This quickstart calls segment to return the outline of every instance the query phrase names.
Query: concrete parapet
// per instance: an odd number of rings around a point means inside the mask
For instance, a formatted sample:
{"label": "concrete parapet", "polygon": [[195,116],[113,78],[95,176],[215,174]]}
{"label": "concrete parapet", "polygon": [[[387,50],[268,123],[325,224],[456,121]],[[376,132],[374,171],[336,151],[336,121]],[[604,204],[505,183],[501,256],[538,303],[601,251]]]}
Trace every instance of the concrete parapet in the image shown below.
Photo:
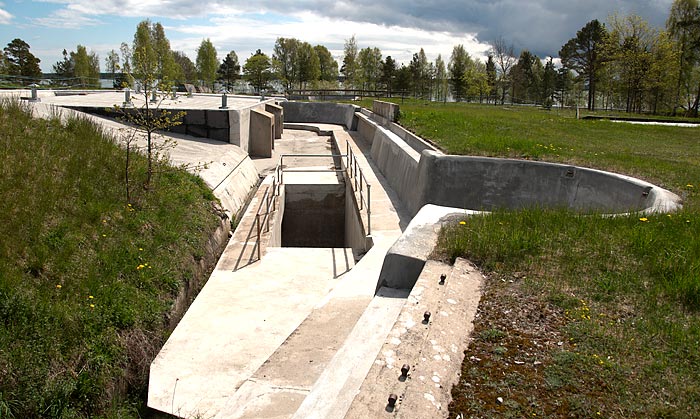
{"label": "concrete parapet", "polygon": [[272,153],[274,137],[274,117],[272,114],[260,109],[252,109],[250,112],[250,131],[249,138],[250,144],[249,155],[259,157],[272,157]]}
{"label": "concrete parapet", "polygon": [[356,130],[357,124],[357,119],[355,114],[360,108],[354,105],[350,105],[329,103],[316,103],[294,102],[289,101],[281,104],[284,109],[285,122],[307,122],[334,124],[343,125],[349,130]]}
{"label": "concrete parapet", "polygon": [[387,180],[392,188],[399,196],[409,210],[411,206],[407,204],[418,200],[418,191],[417,176],[420,155],[397,136],[390,131],[376,124],[361,113],[358,117],[358,133],[371,144],[371,155],[373,160]]}
{"label": "concrete parapet", "polygon": [[415,215],[423,205],[432,204],[476,210],[492,210],[498,208],[514,209],[534,206],[571,208],[578,210],[617,213],[633,211],[672,211],[680,207],[680,198],[673,193],[638,179],[603,171],[560,164],[510,159],[445,155],[433,149],[431,145],[396,124],[380,124],[369,112],[358,113],[358,134],[372,145],[372,158],[410,212]]}
{"label": "concrete parapet", "polygon": [[[283,133],[284,119],[284,112],[283,107],[275,104],[270,103],[266,103],[265,107],[265,111],[274,115],[274,124],[275,122],[274,131],[274,139],[281,139]],[[273,147],[274,149],[274,142]]]}
{"label": "concrete parapet", "polygon": [[[603,171],[560,164],[497,158],[440,155],[427,149],[421,156],[417,184],[421,191],[417,201],[411,201],[409,206],[414,212],[427,203],[478,210],[491,210],[499,208],[513,209],[536,206],[569,208],[578,210],[617,213],[635,211],[644,211],[651,208],[676,208],[680,206],[680,198],[656,186],[638,179]],[[663,198],[664,203],[656,201]]]}
{"label": "concrete parapet", "polygon": [[399,105],[389,102],[374,100],[372,107],[372,111],[376,114],[380,115],[385,118],[391,122],[395,122],[399,113]]}

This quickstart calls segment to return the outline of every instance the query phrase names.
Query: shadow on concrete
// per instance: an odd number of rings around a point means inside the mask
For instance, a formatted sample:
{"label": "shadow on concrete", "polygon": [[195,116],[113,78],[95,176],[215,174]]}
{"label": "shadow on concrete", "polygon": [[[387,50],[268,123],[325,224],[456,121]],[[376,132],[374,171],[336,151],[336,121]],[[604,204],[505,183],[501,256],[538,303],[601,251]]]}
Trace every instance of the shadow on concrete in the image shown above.
{"label": "shadow on concrete", "polygon": [[336,253],[336,248],[332,248],[331,251],[332,255],[333,271],[333,280],[344,274],[350,271],[352,268],[350,264],[348,256],[348,252],[351,252],[351,249],[345,248],[341,248],[337,249],[342,253],[344,258],[345,264],[344,270],[342,272],[338,272],[338,268],[336,264]]}

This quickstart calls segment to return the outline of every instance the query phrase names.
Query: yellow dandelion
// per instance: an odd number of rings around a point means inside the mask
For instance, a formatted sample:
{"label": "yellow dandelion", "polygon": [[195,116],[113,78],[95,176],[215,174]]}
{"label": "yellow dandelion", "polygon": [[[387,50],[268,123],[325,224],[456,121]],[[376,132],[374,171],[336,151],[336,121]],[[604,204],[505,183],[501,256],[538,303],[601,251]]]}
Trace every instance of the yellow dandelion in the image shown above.
{"label": "yellow dandelion", "polygon": [[466,222],[464,221],[460,221],[459,224],[462,225],[466,225]]}
{"label": "yellow dandelion", "polygon": [[143,248],[140,248],[137,250],[142,251],[143,251]]}
{"label": "yellow dandelion", "polygon": [[89,294],[88,299],[94,299],[94,298],[91,294],[90,296]]}
{"label": "yellow dandelion", "polygon": [[106,234],[102,234],[102,237],[107,237],[107,235]]}
{"label": "yellow dandelion", "polygon": [[61,284],[57,284],[56,287],[57,289],[61,289],[62,287],[62,285]]}
{"label": "yellow dandelion", "polygon": [[644,222],[648,222],[648,218],[644,217],[640,218],[639,217],[639,221]]}
{"label": "yellow dandelion", "polygon": [[107,222],[107,221],[103,219],[102,222],[103,224]]}
{"label": "yellow dandelion", "polygon": [[690,188],[694,188],[694,185],[692,184],[687,184],[686,187]]}
{"label": "yellow dandelion", "polygon": [[95,305],[93,304],[91,304],[89,305],[91,309],[94,309]]}

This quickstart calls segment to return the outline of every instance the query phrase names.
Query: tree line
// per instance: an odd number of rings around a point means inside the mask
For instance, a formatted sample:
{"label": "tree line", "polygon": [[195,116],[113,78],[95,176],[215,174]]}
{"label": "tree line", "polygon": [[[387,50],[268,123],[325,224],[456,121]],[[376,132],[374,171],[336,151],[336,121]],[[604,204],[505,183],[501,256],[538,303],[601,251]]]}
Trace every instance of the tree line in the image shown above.
{"label": "tree line", "polygon": [[[516,54],[513,45],[502,38],[493,41],[484,62],[468,53],[463,45],[455,45],[449,58],[438,55],[434,62],[428,60],[422,48],[413,55],[410,63],[400,65],[390,56],[383,57],[380,49],[375,47],[359,48],[355,36],[346,40],[340,67],[327,48],[294,38],[277,38],[270,57],[259,49],[241,64],[235,51],[231,51],[220,61],[210,39],[201,40],[194,63],[185,53],[172,50],[161,24],[145,20],[139,23],[132,44],[123,42],[118,50],[109,51],[105,60],[106,71],[112,73],[116,87],[132,84],[136,68],[153,72],[157,79],[177,83],[191,83],[211,90],[217,82],[229,91],[240,78],[246,80],[259,92],[270,88],[271,82],[277,81],[285,91],[309,89],[353,89],[382,92],[390,96],[399,93],[429,100],[475,101],[494,104],[519,103],[546,106],[586,106],[589,110],[612,109],[633,112],[670,113],[697,116],[700,97],[700,7],[697,0],[674,0],[664,28],[654,28],[638,15],[612,15],[605,24],[595,19],[587,23],[559,51],[560,66],[553,57],[541,58],[525,49]],[[85,86],[96,86],[100,69],[98,56],[79,44],[74,52],[63,51],[63,59],[52,66],[58,78],[76,81]],[[0,61],[0,74],[40,77],[39,60],[29,52],[29,44],[15,38],[3,51]]]}

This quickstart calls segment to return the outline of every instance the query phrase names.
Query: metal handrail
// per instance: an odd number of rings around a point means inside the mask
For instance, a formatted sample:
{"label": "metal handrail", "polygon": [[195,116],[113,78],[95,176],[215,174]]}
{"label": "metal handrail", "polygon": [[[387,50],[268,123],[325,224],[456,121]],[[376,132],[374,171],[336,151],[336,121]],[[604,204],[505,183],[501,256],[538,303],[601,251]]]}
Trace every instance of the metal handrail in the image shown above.
{"label": "metal handrail", "polygon": [[[258,260],[261,260],[261,236],[263,232],[269,232],[270,214],[275,212],[277,207],[277,201],[283,181],[283,176],[285,172],[331,172],[335,173],[346,172],[351,180],[350,184],[354,192],[359,192],[360,197],[359,202],[360,210],[366,209],[367,215],[367,234],[371,236],[371,186],[368,182],[361,168],[358,164],[353,151],[349,144],[347,144],[347,154],[284,154],[280,156],[280,162],[275,168],[272,180],[272,189],[268,186],[261,200],[262,201],[256,213],[256,222],[257,238],[256,243]],[[347,158],[346,169],[285,169],[283,163],[285,157],[338,158]],[[366,197],[364,193],[363,183],[366,190]],[[260,212],[265,207],[265,213]]]}
{"label": "metal handrail", "polygon": [[[354,152],[348,141],[346,145],[347,162],[346,167],[349,177],[354,180],[354,191],[359,192],[360,197],[359,202],[360,206],[359,209],[362,210],[366,207],[367,217],[367,234],[371,236],[371,186],[357,162]],[[366,187],[366,198],[363,193],[363,180]]]}
{"label": "metal handrail", "polygon": [[[273,177],[272,182],[272,193],[270,193],[270,187],[268,186],[261,200],[261,204],[256,212],[256,219],[257,239],[256,241],[258,260],[261,260],[261,236],[262,230],[260,218],[263,216],[262,222],[264,226],[264,232],[269,232],[270,213],[275,212],[277,207],[276,202],[277,198],[279,195],[279,185],[276,180],[277,172]],[[262,208],[264,203],[265,212],[261,213]]]}

